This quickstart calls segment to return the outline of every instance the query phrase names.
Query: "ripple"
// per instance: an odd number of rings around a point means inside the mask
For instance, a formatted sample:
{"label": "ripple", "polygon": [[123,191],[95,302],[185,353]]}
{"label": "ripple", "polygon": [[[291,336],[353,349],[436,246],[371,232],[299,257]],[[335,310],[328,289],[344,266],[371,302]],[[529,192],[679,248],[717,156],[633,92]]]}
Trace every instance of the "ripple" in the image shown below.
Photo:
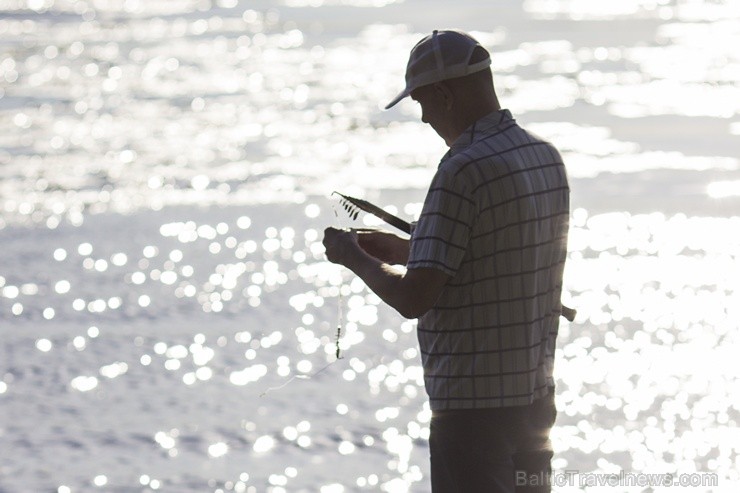
{"label": "ripple", "polygon": [[[326,195],[335,188],[368,198],[412,219],[420,213],[422,196],[444,147],[433,131],[418,123],[419,109],[406,101],[387,113],[377,107],[398,91],[409,47],[420,37],[406,14],[414,5],[392,4],[394,24],[368,24],[342,0],[322,1],[318,10],[280,6],[248,9],[235,0],[220,0],[209,7],[194,0],[166,2],[3,2],[0,28],[5,47],[0,55],[0,228],[5,234],[0,296],[10,358],[0,373],[0,398],[18,417],[7,437],[19,446],[8,466],[27,473],[8,476],[10,490],[171,489],[180,491],[423,490],[428,470],[429,411],[413,323],[400,320],[362,282],[325,260],[320,231],[336,219]],[[510,26],[476,34],[492,51],[502,102],[533,130],[562,149],[572,179],[574,204],[564,298],[580,311],[575,323],[561,324],[556,368],[559,420],[553,432],[557,469],[715,471],[736,483],[737,352],[738,224],[732,208],[736,197],[738,162],[730,140],[737,132],[738,21],[733,1],[614,2],[526,1],[523,18]],[[672,179],[686,175],[706,209],[697,210],[652,173]],[[17,459],[30,456],[59,473],[52,485],[32,467],[18,468]],[[85,470],[69,456],[82,449],[96,455],[95,471]],[[541,37],[520,41],[533,17],[543,28]],[[637,207],[624,194],[636,188],[646,205]],[[613,208],[600,199],[616,187],[619,201]],[[375,9],[392,2],[363,0],[351,4]],[[666,200],[681,201],[675,214],[664,206]],[[365,214],[362,225],[381,224]],[[328,10],[340,16],[327,24]]]}

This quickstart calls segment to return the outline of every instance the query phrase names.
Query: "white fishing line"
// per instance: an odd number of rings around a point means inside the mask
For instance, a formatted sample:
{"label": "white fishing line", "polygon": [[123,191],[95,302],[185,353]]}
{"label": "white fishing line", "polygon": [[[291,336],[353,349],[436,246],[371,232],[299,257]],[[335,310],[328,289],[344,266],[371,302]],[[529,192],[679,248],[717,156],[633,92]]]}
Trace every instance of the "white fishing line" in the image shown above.
{"label": "white fishing line", "polygon": [[[339,287],[338,296],[337,329],[335,343],[335,360],[331,361],[315,372],[309,375],[295,375],[279,386],[271,387],[262,392],[259,396],[262,397],[274,391],[280,390],[292,382],[297,379],[309,380],[317,376],[323,372],[338,361],[344,358],[340,355],[341,351],[340,342],[342,334],[342,329],[344,324],[343,307],[344,302],[343,298],[344,276],[342,276],[343,281]],[[340,217],[336,209],[336,205],[332,204],[333,211],[337,222],[341,222]]]}

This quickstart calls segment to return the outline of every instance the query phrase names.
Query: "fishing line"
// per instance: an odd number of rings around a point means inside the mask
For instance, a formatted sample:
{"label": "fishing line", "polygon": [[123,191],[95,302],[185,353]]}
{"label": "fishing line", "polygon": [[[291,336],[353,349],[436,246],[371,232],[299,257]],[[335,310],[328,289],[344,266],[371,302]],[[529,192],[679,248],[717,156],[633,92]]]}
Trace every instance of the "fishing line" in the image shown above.
{"label": "fishing line", "polygon": [[335,344],[336,347],[335,360],[331,361],[315,372],[309,375],[295,375],[281,385],[274,387],[270,387],[260,394],[260,397],[263,397],[269,393],[275,391],[282,389],[296,379],[308,380],[317,376],[344,357],[340,355],[340,344],[341,330],[343,326],[343,298],[341,286],[340,285],[338,301],[338,315],[337,334]]}
{"label": "fishing line", "polygon": [[[335,344],[336,349],[335,354],[336,360],[334,361],[341,359],[340,354],[340,340],[341,336],[342,328],[344,324],[343,319],[343,293],[342,293],[344,285],[344,276],[342,273],[342,282],[340,283],[338,297],[338,315],[337,330]],[[337,211],[336,204],[332,202],[332,207],[337,223],[340,223],[339,215]],[[339,224],[340,228],[341,230],[341,224]]]}
{"label": "fishing line", "polygon": [[343,285],[341,285],[339,290],[338,303],[338,320],[336,337],[335,346],[336,347],[335,356],[337,360],[342,358],[340,355],[340,343],[341,333],[343,325],[343,315],[342,311],[343,305],[343,298],[342,289]]}
{"label": "fishing line", "polygon": [[310,375],[295,375],[281,385],[275,387],[271,387],[262,392],[258,397],[263,397],[269,393],[275,391],[282,389],[293,381],[297,379],[307,380],[311,379],[315,377],[324,371],[330,366],[335,363],[336,363],[337,359],[328,363],[320,369]]}
{"label": "fishing line", "polygon": [[[335,360],[331,361],[315,372],[309,375],[295,375],[285,382],[278,386],[268,388],[258,396],[263,397],[269,393],[283,388],[292,382],[297,379],[309,380],[319,375],[339,360],[344,358],[340,354],[341,349],[340,344],[344,322],[343,311],[343,294],[344,280],[342,277],[342,282],[339,287],[338,294],[338,304],[337,329],[335,343]],[[335,217],[339,223],[340,220],[335,204],[332,205]]]}

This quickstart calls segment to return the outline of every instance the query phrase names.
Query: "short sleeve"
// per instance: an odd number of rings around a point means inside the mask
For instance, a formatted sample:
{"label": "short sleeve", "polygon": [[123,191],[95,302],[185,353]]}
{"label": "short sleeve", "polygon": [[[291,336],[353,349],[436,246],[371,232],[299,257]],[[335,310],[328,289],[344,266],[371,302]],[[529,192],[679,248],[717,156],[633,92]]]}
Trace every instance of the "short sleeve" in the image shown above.
{"label": "short sleeve", "polygon": [[413,231],[409,259],[406,267],[410,269],[424,267],[438,269],[451,276],[455,276],[465,254],[476,215],[477,207],[466,185],[453,174],[441,168],[433,179],[426,197],[421,214]]}

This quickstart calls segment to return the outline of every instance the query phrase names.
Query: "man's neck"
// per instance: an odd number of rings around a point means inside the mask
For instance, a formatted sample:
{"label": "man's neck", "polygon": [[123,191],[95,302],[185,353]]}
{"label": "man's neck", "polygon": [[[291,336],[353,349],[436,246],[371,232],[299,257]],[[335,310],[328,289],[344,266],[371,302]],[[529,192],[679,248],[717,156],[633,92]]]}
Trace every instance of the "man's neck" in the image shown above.
{"label": "man's neck", "polygon": [[466,111],[460,113],[455,126],[456,135],[445,143],[450,147],[468,128],[469,128],[476,122],[495,111],[499,111],[501,107],[496,98],[494,100],[485,102],[485,103],[475,107],[467,108]]}

